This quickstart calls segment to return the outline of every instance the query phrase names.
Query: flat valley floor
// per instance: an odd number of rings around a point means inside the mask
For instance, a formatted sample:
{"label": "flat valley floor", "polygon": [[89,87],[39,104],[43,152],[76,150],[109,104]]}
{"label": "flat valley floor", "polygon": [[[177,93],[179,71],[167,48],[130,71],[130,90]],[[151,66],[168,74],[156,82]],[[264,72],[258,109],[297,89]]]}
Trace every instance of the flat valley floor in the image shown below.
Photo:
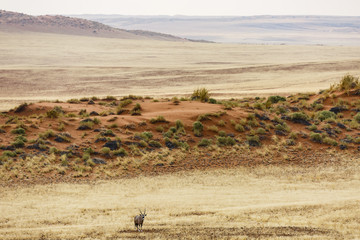
{"label": "flat valley floor", "polygon": [[216,98],[238,98],[246,96],[266,96],[274,94],[287,95],[300,92],[313,92],[327,88],[347,73],[358,76],[360,63],[360,47],[330,46],[253,45],[206,43],[132,40],[62,35],[58,34],[0,32],[0,90],[0,110],[6,110],[21,103],[43,100],[65,100],[72,98],[113,95],[117,96],[134,95],[160,97],[184,96],[199,87],[207,87]]}
{"label": "flat valley floor", "polygon": [[[314,167],[282,166],[260,166],[256,168],[240,168],[224,170],[194,171],[151,177],[141,177],[112,181],[93,182],[88,184],[61,184],[8,187],[1,187],[0,210],[0,239],[127,239],[131,238],[162,239],[251,239],[255,238],[270,239],[355,239],[360,237],[360,190],[359,159],[349,158],[342,164],[331,164]],[[139,208],[145,209],[148,215],[145,219],[142,233],[134,230],[133,217],[139,213]]]}

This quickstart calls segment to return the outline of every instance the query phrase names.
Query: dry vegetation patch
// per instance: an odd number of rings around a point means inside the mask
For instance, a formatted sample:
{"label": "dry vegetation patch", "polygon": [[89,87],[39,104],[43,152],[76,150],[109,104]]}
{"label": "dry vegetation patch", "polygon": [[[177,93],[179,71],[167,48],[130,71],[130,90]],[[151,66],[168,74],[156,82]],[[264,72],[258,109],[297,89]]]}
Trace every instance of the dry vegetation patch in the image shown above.
{"label": "dry vegetation patch", "polygon": [[[2,194],[0,208],[2,214],[0,218],[0,238],[5,239],[36,239],[40,238],[53,239],[64,238],[68,239],[131,238],[163,239],[178,238],[207,239],[211,238],[262,239],[294,238],[299,239],[355,239],[360,237],[359,226],[359,159],[345,158],[343,164],[325,164],[314,167],[288,166],[260,166],[256,168],[245,167],[204,171],[190,171],[151,177],[139,177],[114,181],[99,181],[86,184],[50,184],[31,186],[1,187]],[[134,229],[133,218],[141,207],[146,207],[148,215],[144,223],[144,231],[139,233]]]}

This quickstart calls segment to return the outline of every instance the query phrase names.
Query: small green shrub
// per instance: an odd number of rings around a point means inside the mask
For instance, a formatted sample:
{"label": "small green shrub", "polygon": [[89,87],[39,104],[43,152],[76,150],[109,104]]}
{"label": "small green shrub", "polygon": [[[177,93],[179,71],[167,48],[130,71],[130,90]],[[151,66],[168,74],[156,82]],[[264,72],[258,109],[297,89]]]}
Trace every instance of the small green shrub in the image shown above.
{"label": "small green shrub", "polygon": [[51,110],[46,112],[46,116],[49,118],[57,118],[61,115],[64,114],[64,111],[61,106],[56,106]]}
{"label": "small green shrub", "polygon": [[149,146],[157,148],[161,148],[162,146],[160,142],[154,140],[150,140],[148,144]]}
{"label": "small green shrub", "polygon": [[193,123],[193,127],[194,135],[198,137],[201,137],[202,136],[203,128],[204,128],[202,123],[199,121],[197,121]]}
{"label": "small green shrub", "polygon": [[127,151],[123,148],[121,148],[117,150],[112,151],[114,152],[112,153],[116,156],[118,156],[123,157],[128,155]]}
{"label": "small green shrub", "polygon": [[202,121],[211,120],[210,115],[211,114],[202,114],[198,116],[197,121]]}
{"label": "small green shrub", "polygon": [[108,147],[104,147],[99,151],[104,155],[106,155],[110,153],[111,151],[112,150]]}
{"label": "small green shrub", "polygon": [[359,86],[359,79],[349,74],[348,74],[343,77],[338,85],[338,88],[341,90],[349,90]]}
{"label": "small green shrub", "polygon": [[25,129],[24,129],[20,127],[12,130],[11,131],[12,134],[25,135]]}
{"label": "small green shrub", "polygon": [[249,144],[249,145],[254,146],[260,146],[261,144],[260,139],[258,135],[248,135],[247,134],[246,139]]}
{"label": "small green shrub", "polygon": [[210,139],[206,139],[205,138],[201,139],[201,140],[198,144],[199,147],[207,147],[211,145],[212,144],[212,140]]}
{"label": "small green shrub", "polygon": [[78,99],[71,99],[67,100],[67,102],[72,104],[76,104],[80,103],[80,100]]}
{"label": "small green shrub", "polygon": [[113,96],[107,96],[102,100],[113,101],[117,100],[117,98]]}
{"label": "small green shrub", "polygon": [[295,132],[291,132],[289,136],[290,139],[292,139],[296,140],[298,138],[298,134]]}
{"label": "small green shrub", "polygon": [[168,122],[164,117],[160,115],[161,116],[157,116],[157,118],[152,118],[150,119],[150,123],[155,124],[156,123],[160,123],[158,122],[164,123]]}
{"label": "small green shrub", "polygon": [[290,127],[284,122],[285,123],[275,125],[275,129],[281,131],[286,132],[290,132]]}
{"label": "small green shrub", "polygon": [[263,128],[259,128],[256,130],[256,134],[258,134],[262,135],[266,134],[266,130]]}
{"label": "small green shrub", "polygon": [[156,131],[161,133],[164,132],[164,127],[162,126],[157,126],[156,129]]}
{"label": "small green shrub", "polygon": [[218,103],[217,102],[217,100],[213,98],[209,98],[209,103],[214,104]]}
{"label": "small green shrub", "polygon": [[22,112],[27,108],[28,104],[27,103],[23,103],[21,104],[14,109],[14,112],[17,113]]}
{"label": "small green shrub", "polygon": [[290,115],[291,120],[309,120],[309,116],[306,114],[302,112],[295,112]]}
{"label": "small green shrub", "polygon": [[260,102],[257,102],[253,104],[253,108],[256,109],[261,110],[265,110],[266,108],[265,104]]}
{"label": "small green shrub", "polygon": [[329,137],[326,137],[322,140],[324,144],[332,145],[333,146],[337,146],[338,144],[339,143],[335,140]]}
{"label": "small green shrub", "polygon": [[245,130],[245,128],[240,124],[236,124],[235,126],[235,130],[239,132],[244,132]]}
{"label": "small green shrub", "polygon": [[218,120],[220,121],[217,123],[218,126],[223,127],[225,126],[226,122],[222,120]]}
{"label": "small green shrub", "polygon": [[359,124],[360,122],[360,112],[359,112],[354,116],[354,120],[358,122]]}
{"label": "small green shrub", "polygon": [[236,142],[232,137],[228,136],[227,137],[223,136],[219,136],[218,138],[217,136],[217,145],[220,146],[231,146],[235,145]]}
{"label": "small green shrub", "polygon": [[141,115],[141,111],[142,109],[140,104],[138,103],[136,103],[132,110],[131,109],[130,113],[132,116],[138,115]]}
{"label": "small green shrub", "polygon": [[208,102],[208,101],[210,97],[209,91],[205,88],[199,88],[195,90],[194,91],[191,98],[193,100],[200,100],[202,102]]}
{"label": "small green shrub", "polygon": [[12,144],[12,146],[14,146],[16,148],[21,148],[25,146],[25,141],[23,139],[19,138],[15,140]]}
{"label": "small green shrub", "polygon": [[55,134],[50,128],[48,131],[47,129],[44,133],[40,133],[39,136],[39,137],[43,139],[47,139],[51,137],[54,137],[55,135]]}
{"label": "small green shrub", "polygon": [[146,132],[146,131],[139,134],[140,133],[138,133],[135,135],[146,141],[150,140],[151,138],[152,140],[153,134],[150,132]]}
{"label": "small green shrub", "polygon": [[121,101],[120,102],[118,106],[119,108],[123,108],[131,104],[132,102],[132,100],[130,99],[126,99]]}
{"label": "small green shrub", "polygon": [[270,96],[269,98],[268,96],[267,102],[274,103],[272,104],[277,103],[281,101],[286,101],[286,98],[279,96]]}
{"label": "small green shrub", "polygon": [[317,126],[313,124],[307,127],[310,131],[314,131],[317,130]]}
{"label": "small green shrub", "polygon": [[213,132],[218,133],[219,130],[217,126],[213,125],[211,126],[210,126],[207,128],[208,130]]}
{"label": "small green shrub", "polygon": [[310,140],[314,142],[321,143],[322,143],[322,137],[319,133],[311,132],[310,135]]}
{"label": "small green shrub", "polygon": [[5,150],[2,154],[2,156],[9,157],[15,157],[16,156],[16,152],[11,151],[7,150]]}
{"label": "small green shrub", "polygon": [[321,121],[326,120],[324,119],[334,118],[334,119],[336,118],[336,114],[335,113],[330,111],[325,110],[323,111],[317,112],[316,117],[318,119]]}

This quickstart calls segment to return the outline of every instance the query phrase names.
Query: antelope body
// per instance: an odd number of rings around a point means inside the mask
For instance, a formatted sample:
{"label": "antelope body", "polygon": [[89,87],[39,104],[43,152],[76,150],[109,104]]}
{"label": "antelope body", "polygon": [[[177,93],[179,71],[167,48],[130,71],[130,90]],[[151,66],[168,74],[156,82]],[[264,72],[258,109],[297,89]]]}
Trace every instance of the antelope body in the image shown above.
{"label": "antelope body", "polygon": [[145,216],[147,215],[146,213],[146,209],[145,209],[143,214],[141,211],[142,210],[138,210],[140,211],[140,214],[134,217],[135,230],[136,228],[138,231],[142,231],[142,227],[144,220]]}

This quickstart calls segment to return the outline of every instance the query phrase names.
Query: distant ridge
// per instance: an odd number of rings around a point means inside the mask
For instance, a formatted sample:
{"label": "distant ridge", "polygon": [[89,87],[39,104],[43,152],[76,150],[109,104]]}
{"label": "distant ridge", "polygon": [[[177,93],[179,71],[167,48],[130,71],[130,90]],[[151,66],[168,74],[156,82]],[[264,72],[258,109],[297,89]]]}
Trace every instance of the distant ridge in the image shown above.
{"label": "distant ridge", "polygon": [[118,29],[95,21],[74,17],[70,17],[59,15],[55,16],[51,15],[33,16],[21,13],[0,10],[0,31],[9,31],[14,32],[23,31],[38,32],[62,34],[77,35],[103,37],[129,39],[147,39],[173,41],[188,41],[185,39],[171,35],[149,31],[138,31]]}
{"label": "distant ridge", "polygon": [[171,16],[137,16],[115,15],[98,15],[72,15],[79,17],[100,22],[108,25],[114,27],[131,30],[140,29],[149,31],[162,32],[189,39],[203,40],[226,43],[263,44],[319,45],[337,45],[360,46],[360,16],[273,16],[269,15],[259,16],[183,16],[179,15]]}

